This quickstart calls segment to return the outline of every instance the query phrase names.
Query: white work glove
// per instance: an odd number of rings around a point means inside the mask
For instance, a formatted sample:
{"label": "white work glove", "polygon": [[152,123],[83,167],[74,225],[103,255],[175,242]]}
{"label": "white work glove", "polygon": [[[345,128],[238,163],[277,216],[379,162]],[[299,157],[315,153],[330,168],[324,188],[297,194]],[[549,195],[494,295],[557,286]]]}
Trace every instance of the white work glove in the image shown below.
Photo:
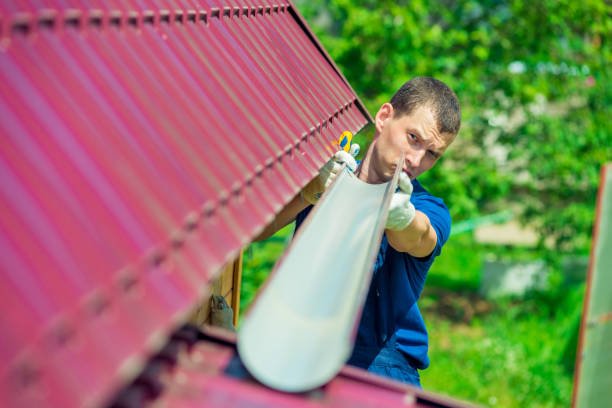
{"label": "white work glove", "polygon": [[329,186],[337,176],[342,168],[342,165],[346,163],[346,169],[351,172],[355,172],[357,165],[355,158],[359,151],[359,144],[351,144],[350,153],[343,150],[337,151],[334,155],[321,169],[318,176],[309,183],[300,193],[303,199],[312,205],[316,204],[323,193]]}
{"label": "white work glove", "polygon": [[414,219],[416,212],[414,205],[409,201],[413,190],[413,186],[409,177],[405,172],[400,172],[398,183],[400,190],[392,196],[389,208],[388,217],[386,223],[386,229],[399,231],[405,229]]}

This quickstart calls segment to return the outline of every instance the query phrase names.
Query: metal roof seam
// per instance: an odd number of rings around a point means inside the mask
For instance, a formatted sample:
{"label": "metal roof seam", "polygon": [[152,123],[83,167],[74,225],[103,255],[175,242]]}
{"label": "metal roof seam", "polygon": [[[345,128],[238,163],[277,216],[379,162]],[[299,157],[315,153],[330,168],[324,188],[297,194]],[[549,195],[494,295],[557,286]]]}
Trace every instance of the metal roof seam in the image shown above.
{"label": "metal roof seam", "polygon": [[112,10],[70,8],[62,11],[51,9],[42,9],[35,15],[29,12],[18,12],[7,18],[3,18],[0,27],[0,37],[7,38],[13,35],[21,35],[25,36],[33,34],[36,29],[56,29],[61,26],[75,28],[83,30],[88,27],[103,28],[110,26],[121,29],[127,27],[139,28],[146,24],[157,26],[161,23],[171,24],[172,23],[183,24],[187,21],[193,23],[201,22],[208,26],[210,16],[212,18],[250,16],[285,12],[291,6],[282,4],[282,5],[265,6],[223,7],[223,13],[219,7],[211,7],[209,13],[205,10],[189,10],[185,12],[179,9],[172,12],[167,9],[138,11],[134,10]]}
{"label": "metal roof seam", "polygon": [[[206,20],[206,10],[189,9],[185,10],[179,9],[170,10],[166,9],[152,10],[129,10],[89,8],[68,7],[62,10],[47,8],[41,8],[35,17],[31,11],[18,11],[9,16],[1,16],[4,37],[10,36],[11,32],[18,33],[29,33],[37,25],[49,28],[58,25],[60,18],[66,25],[83,27],[87,25],[92,25],[98,27],[102,26],[101,14],[110,18],[111,25],[122,26],[127,25],[137,27],[142,23],[151,24],[174,21],[181,24],[187,21],[193,22]],[[223,16],[251,16],[276,13],[284,13],[292,8],[291,3],[279,3],[281,4],[263,5],[223,6]],[[211,17],[221,17],[221,11],[219,7],[211,7]]]}
{"label": "metal roof seam", "polygon": [[[356,95],[348,81],[317,37],[310,28],[310,27],[299,11],[294,7],[290,6],[286,8],[309,37],[319,51],[324,57],[342,81],[349,89],[352,94]],[[355,103],[360,112],[366,117],[369,122],[373,122],[373,118],[366,108],[360,103]],[[355,102],[359,102],[357,98]]]}
{"label": "metal roof seam", "polygon": [[[199,212],[189,212],[183,219],[182,226],[178,229],[185,229],[187,232],[196,230],[202,219],[211,217],[221,208],[229,206],[233,200],[238,200],[248,188],[254,188],[254,179],[258,178],[262,179],[266,176],[266,172],[270,172],[274,173],[276,165],[282,165],[284,156],[290,156],[304,144],[308,144],[312,139],[308,140],[308,134],[306,131],[295,143],[295,145],[288,145],[283,149],[279,151],[277,157],[270,157],[265,162],[265,166],[258,165],[244,180],[233,183],[229,190],[224,190],[219,193],[216,200],[212,199],[203,203]],[[169,236],[169,241],[172,245],[176,240],[176,233],[179,231],[175,229]],[[322,133],[312,128],[311,135],[313,138],[316,133]],[[157,256],[163,256],[158,253]]]}
{"label": "metal roof seam", "polygon": [[175,10],[173,16],[168,9],[157,10],[145,10],[141,12],[134,10],[113,10],[90,9],[86,10],[71,8],[61,12],[51,9],[42,9],[35,15],[29,12],[18,12],[2,21],[2,37],[9,37],[13,35],[32,35],[35,29],[55,29],[60,26],[83,29],[87,27],[104,28],[111,26],[118,28],[132,27],[139,28],[144,24],[157,25],[161,22],[183,24],[187,21],[194,23],[200,21],[207,24],[206,12],[202,10],[198,13],[195,9],[184,12],[180,10]]}
{"label": "metal roof seam", "polygon": [[[218,201],[211,200],[205,203],[202,207],[202,216],[209,217],[221,207],[227,207],[233,199],[239,199],[247,188],[252,188],[253,178],[262,178],[265,176],[264,171],[274,172],[274,167],[280,165],[282,168],[284,156],[292,156],[295,151],[299,151],[302,144],[313,143],[313,137],[319,136],[323,136],[323,130],[331,126],[335,120],[342,116],[352,104],[349,102],[329,115],[328,119],[318,124],[308,132],[304,132],[301,137],[292,144],[287,144],[283,149],[279,150],[276,157],[269,157],[265,162],[265,167],[257,166],[253,173],[249,174],[244,180],[235,182],[231,187],[231,191],[223,190],[218,196]],[[186,222],[187,225],[197,225],[197,221],[190,217],[190,221]],[[291,191],[292,195],[298,191]],[[309,132],[311,137],[309,139]]]}

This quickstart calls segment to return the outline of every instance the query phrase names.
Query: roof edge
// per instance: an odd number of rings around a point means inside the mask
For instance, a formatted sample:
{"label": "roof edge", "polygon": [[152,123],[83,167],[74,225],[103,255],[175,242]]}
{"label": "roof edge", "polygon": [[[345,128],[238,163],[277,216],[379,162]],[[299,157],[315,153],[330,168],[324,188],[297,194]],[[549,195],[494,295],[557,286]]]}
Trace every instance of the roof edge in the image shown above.
{"label": "roof edge", "polygon": [[357,105],[360,110],[366,117],[370,123],[374,122],[373,118],[366,108],[365,105],[358,96],[357,92],[353,89],[349,82],[319,40],[315,35],[303,16],[299,12],[291,0],[288,0],[289,7],[286,8],[293,16],[309,37],[310,39],[332,67],[337,74],[356,96]]}

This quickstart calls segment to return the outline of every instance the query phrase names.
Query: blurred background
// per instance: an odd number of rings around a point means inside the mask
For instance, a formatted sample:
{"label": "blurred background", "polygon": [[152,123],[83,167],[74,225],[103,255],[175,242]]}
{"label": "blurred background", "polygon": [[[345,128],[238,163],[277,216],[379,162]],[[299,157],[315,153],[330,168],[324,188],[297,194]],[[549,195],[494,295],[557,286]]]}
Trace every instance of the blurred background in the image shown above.
{"label": "blurred background", "polygon": [[[467,1],[421,0],[404,1],[308,0],[294,3],[372,114],[406,81],[416,75],[433,76],[446,82],[460,97],[464,121],[458,138],[438,164],[419,180],[432,192],[445,200],[453,218],[453,234],[429,274],[420,304],[429,331],[431,367],[421,373],[424,389],[489,406],[512,407],[553,407],[570,405],[577,344],[600,170],[603,163],[612,161],[612,88],[610,81],[612,22],[612,7],[603,0],[561,1]],[[241,309],[245,311],[291,236],[294,228],[290,225],[266,241],[255,243],[245,249]],[[355,138],[364,153],[373,133],[371,125]]]}

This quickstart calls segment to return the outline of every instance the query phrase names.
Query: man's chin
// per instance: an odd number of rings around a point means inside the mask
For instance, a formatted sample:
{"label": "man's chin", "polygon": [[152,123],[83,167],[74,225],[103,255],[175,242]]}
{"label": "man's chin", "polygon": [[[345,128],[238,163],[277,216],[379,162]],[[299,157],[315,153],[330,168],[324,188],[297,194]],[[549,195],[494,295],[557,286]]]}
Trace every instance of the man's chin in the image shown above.
{"label": "man's chin", "polygon": [[383,177],[383,180],[381,180],[381,184],[382,183],[388,182],[392,180],[395,173],[395,171],[391,172],[393,173],[386,174],[386,172]]}

